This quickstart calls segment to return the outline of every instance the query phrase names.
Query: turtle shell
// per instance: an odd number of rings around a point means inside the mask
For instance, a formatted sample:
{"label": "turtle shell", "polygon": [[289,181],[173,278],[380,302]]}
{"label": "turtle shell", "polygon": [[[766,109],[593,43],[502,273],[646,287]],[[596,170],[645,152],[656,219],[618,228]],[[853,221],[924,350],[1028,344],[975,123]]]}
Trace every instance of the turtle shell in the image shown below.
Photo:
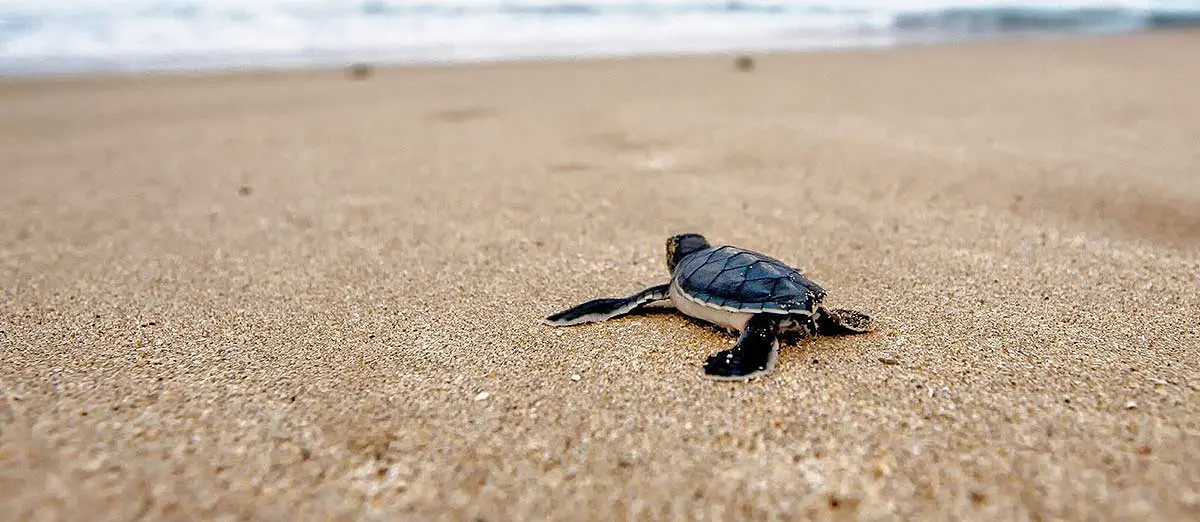
{"label": "turtle shell", "polygon": [[711,307],[734,311],[780,313],[810,313],[825,297],[824,289],[788,265],[765,255],[731,246],[722,246],[698,251],[682,259],[675,268],[674,280],[685,296]]}

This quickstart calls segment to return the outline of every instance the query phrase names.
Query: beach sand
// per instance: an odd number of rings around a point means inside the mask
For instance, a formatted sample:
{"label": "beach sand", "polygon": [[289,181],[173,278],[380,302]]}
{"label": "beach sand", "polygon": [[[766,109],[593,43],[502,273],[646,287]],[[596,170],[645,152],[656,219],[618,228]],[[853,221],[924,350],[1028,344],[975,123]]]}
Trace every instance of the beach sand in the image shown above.
{"label": "beach sand", "polygon": [[[1199,32],[758,56],[753,72],[737,71],[732,56],[384,68],[357,82],[340,70],[11,80],[0,82],[0,280],[5,288],[0,330],[0,487],[4,520],[345,519],[383,520],[856,519],[1180,520],[1200,516],[1200,103]],[[743,385],[700,379],[702,360],[734,339],[669,312],[570,328],[548,328],[539,318],[591,298],[624,295],[667,280],[663,249],[667,235],[689,231],[779,257],[826,287],[829,305],[864,310],[876,319],[870,335],[807,340],[784,348],[774,375]]]}

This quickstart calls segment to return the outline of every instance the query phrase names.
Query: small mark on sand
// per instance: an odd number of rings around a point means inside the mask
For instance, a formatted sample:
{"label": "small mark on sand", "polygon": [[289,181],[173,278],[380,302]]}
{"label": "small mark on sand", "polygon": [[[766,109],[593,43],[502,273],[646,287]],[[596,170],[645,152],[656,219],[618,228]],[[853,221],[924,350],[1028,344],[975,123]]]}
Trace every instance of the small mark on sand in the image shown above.
{"label": "small mark on sand", "polygon": [[657,154],[649,157],[642,162],[642,167],[643,167],[649,170],[661,172],[664,171],[669,170],[678,164],[678,160],[674,155],[666,154]]}
{"label": "small mark on sand", "polygon": [[987,496],[985,493],[978,491],[972,491],[969,496],[972,503],[977,505],[981,505],[987,503]]}
{"label": "small mark on sand", "polygon": [[829,495],[827,500],[829,509],[832,511],[846,510],[846,512],[851,513],[857,512],[861,501],[859,499],[851,497],[843,497],[836,495]]}
{"label": "small mark on sand", "polygon": [[567,162],[563,163],[557,163],[550,165],[550,170],[554,172],[579,172],[591,170],[592,166],[588,164],[579,162]]}
{"label": "small mark on sand", "polygon": [[350,65],[347,69],[347,76],[355,80],[361,80],[369,77],[373,74],[374,69],[370,64],[362,63],[357,63]]}
{"label": "small mark on sand", "polygon": [[495,117],[496,111],[489,107],[476,106],[478,107],[467,107],[435,111],[428,114],[427,118],[436,121],[451,123],[458,123]]}
{"label": "small mark on sand", "polygon": [[587,142],[594,146],[612,151],[621,152],[644,152],[668,146],[670,144],[663,141],[650,139],[640,139],[634,138],[624,133],[614,131],[594,134],[586,138]]}
{"label": "small mark on sand", "polygon": [[755,66],[755,62],[753,58],[747,55],[741,55],[736,59],[735,64],[738,71],[748,72],[753,70]]}

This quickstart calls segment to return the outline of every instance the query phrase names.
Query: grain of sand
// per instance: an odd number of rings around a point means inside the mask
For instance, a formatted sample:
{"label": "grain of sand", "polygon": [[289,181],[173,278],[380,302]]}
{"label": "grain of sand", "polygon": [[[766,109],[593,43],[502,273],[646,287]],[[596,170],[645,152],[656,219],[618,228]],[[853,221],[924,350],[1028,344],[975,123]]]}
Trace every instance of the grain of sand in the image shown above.
{"label": "grain of sand", "polygon": [[[1200,159],[1199,34],[1180,33],[759,57],[751,74],[718,57],[379,69],[365,81],[348,81],[340,71],[23,80],[0,82],[0,281],[5,289],[0,332],[0,487],[4,520],[252,519],[491,520],[850,518],[864,519],[1180,519],[1200,517]],[[785,347],[776,374],[750,384],[718,384],[698,378],[703,358],[732,339],[667,312],[572,328],[550,329],[537,319],[585,299],[626,294],[665,280],[663,241],[682,230],[765,252],[802,267],[829,290],[831,304],[865,310],[877,319],[871,335],[818,339]]]}

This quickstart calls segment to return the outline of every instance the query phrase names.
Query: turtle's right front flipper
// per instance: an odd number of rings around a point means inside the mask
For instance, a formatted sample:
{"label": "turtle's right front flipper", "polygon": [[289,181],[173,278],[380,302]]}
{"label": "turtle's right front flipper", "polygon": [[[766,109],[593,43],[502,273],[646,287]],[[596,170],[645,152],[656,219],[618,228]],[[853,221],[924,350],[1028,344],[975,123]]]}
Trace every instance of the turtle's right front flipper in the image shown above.
{"label": "turtle's right front flipper", "polygon": [[648,288],[634,295],[623,298],[605,298],[593,300],[552,315],[544,319],[543,323],[554,326],[567,326],[608,320],[628,313],[639,307],[652,302],[668,299],[669,295],[669,283]]}
{"label": "turtle's right front flipper", "polygon": [[709,356],[704,366],[704,376],[709,379],[723,381],[744,381],[765,376],[773,372],[778,358],[779,344],[777,333],[780,316],[768,313],[759,313],[750,318],[743,329],[737,342],[732,348],[724,350]]}

